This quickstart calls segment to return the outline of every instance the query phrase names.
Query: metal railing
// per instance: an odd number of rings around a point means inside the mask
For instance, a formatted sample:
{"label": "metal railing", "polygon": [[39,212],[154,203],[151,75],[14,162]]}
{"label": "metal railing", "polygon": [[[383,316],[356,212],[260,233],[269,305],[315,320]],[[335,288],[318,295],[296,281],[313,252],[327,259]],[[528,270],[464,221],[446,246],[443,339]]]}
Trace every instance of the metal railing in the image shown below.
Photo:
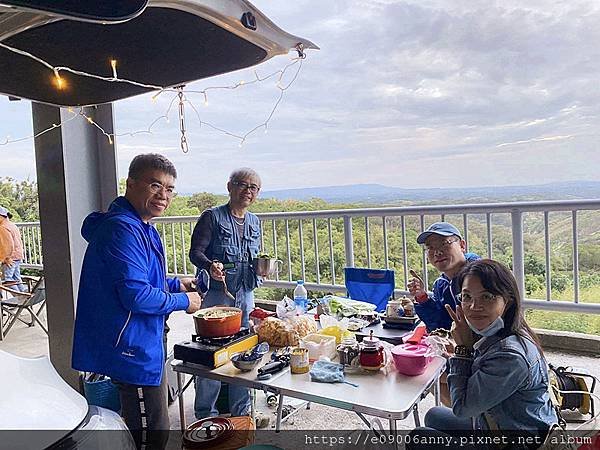
{"label": "metal railing", "polygon": [[[526,304],[530,308],[595,313],[600,313],[600,303],[580,301],[579,234],[579,215],[586,214],[587,223],[597,215],[600,219],[600,200],[573,200],[424,206],[260,213],[262,249],[283,261],[283,273],[264,283],[264,287],[293,288],[296,279],[303,279],[310,290],[344,292],[343,268],[354,266],[392,269],[396,270],[397,294],[405,294],[411,267],[421,272],[426,283],[435,275],[435,271],[427,266],[426,254],[422,248],[416,245],[416,235],[433,222],[446,219],[461,228],[468,248],[474,247],[481,256],[495,258],[499,239],[511,236],[502,255],[511,254],[510,261],[521,292],[525,292],[525,264],[527,256],[527,229],[543,230],[545,299],[527,299]],[[181,275],[192,275],[195,269],[187,257],[193,228],[198,216],[156,218],[154,222],[165,246],[167,268],[170,273]],[[552,245],[571,245],[571,272],[573,296],[569,301],[559,301],[553,298],[552,277]],[[20,224],[27,249],[26,266],[41,266],[40,236],[38,223]],[[555,221],[561,225],[559,230],[551,230],[551,215],[557,215]],[[551,239],[552,232],[559,233],[558,239]],[[570,230],[570,238],[565,237],[565,229]]]}

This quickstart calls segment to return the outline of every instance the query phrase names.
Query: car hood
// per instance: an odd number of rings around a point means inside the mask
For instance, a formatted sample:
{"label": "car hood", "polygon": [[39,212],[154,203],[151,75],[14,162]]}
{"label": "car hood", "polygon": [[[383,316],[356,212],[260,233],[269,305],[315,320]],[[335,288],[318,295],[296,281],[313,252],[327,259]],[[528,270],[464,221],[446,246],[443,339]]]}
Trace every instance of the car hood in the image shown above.
{"label": "car hood", "polygon": [[[79,426],[86,416],[89,407],[85,398],[68,385],[58,374],[46,356],[34,358],[25,358],[0,350],[0,367],[2,367],[2,379],[0,383],[0,399],[2,399],[2,408],[0,408],[0,429],[16,431],[31,430],[47,431],[43,433],[35,433],[36,439],[42,439],[47,442],[36,442],[36,447],[44,448],[66,435]],[[21,439],[24,434],[16,432],[15,437]],[[6,433],[9,437],[14,434]]]}

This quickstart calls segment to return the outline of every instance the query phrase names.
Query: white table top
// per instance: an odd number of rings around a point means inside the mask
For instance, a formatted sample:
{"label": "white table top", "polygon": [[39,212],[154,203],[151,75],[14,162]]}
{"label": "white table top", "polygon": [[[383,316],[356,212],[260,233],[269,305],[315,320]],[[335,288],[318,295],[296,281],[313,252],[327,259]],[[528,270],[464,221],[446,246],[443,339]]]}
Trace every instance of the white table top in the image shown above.
{"label": "white table top", "polygon": [[[391,369],[387,375],[383,370],[373,372],[361,371],[357,373],[346,373],[346,380],[359,386],[357,387],[344,383],[322,383],[310,381],[310,374],[292,374],[288,368],[281,372],[273,375],[269,380],[256,380],[257,369],[247,372],[243,372],[237,369],[230,363],[212,370],[202,366],[177,361],[173,363],[173,369],[178,372],[204,376],[208,378],[256,389],[264,389],[287,396],[335,407],[346,410],[355,411],[389,419],[403,419],[411,413],[413,405],[419,402],[423,393],[435,382],[445,368],[445,359],[437,356],[428,366],[425,372],[418,376],[405,376]],[[268,361],[268,354],[263,361]]]}

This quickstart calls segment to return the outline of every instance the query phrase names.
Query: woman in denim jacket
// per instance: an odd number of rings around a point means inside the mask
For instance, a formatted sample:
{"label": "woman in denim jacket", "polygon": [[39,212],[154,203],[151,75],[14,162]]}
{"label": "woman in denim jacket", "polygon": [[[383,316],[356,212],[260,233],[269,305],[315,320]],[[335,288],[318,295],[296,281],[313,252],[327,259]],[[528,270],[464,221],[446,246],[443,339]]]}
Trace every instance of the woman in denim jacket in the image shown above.
{"label": "woman in denim jacket", "polygon": [[[520,294],[514,277],[507,267],[496,261],[486,259],[476,261],[465,267],[458,276],[458,285],[461,290],[459,298],[461,304],[453,311],[448,307],[448,312],[454,321],[452,335],[456,343],[455,352],[448,362],[449,367],[448,384],[450,389],[452,409],[444,407],[434,407],[425,415],[426,428],[414,430],[412,436],[422,438],[449,435],[471,448],[537,448],[542,444],[551,425],[559,421],[549,398],[547,365],[538,339],[525,321]],[[489,430],[496,430],[500,445],[489,445],[492,434]]]}

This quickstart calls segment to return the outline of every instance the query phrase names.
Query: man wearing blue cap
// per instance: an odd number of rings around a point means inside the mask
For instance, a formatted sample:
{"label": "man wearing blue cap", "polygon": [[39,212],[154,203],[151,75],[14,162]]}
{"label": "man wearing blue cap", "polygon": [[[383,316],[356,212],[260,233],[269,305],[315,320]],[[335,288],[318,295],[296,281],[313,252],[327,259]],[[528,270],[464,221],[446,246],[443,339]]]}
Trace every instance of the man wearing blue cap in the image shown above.
{"label": "man wearing blue cap", "polygon": [[466,244],[457,228],[448,222],[435,222],[417,237],[417,242],[423,245],[429,262],[441,272],[441,276],[434,281],[432,293],[428,293],[422,279],[416,276],[408,282],[409,292],[414,296],[416,301],[415,310],[420,319],[425,323],[429,331],[439,328],[450,329],[452,321],[445,308],[446,304],[450,305],[452,309],[456,309],[458,289],[452,282],[454,277],[465,265],[469,261],[480,259],[479,255],[472,253],[466,253]]}

